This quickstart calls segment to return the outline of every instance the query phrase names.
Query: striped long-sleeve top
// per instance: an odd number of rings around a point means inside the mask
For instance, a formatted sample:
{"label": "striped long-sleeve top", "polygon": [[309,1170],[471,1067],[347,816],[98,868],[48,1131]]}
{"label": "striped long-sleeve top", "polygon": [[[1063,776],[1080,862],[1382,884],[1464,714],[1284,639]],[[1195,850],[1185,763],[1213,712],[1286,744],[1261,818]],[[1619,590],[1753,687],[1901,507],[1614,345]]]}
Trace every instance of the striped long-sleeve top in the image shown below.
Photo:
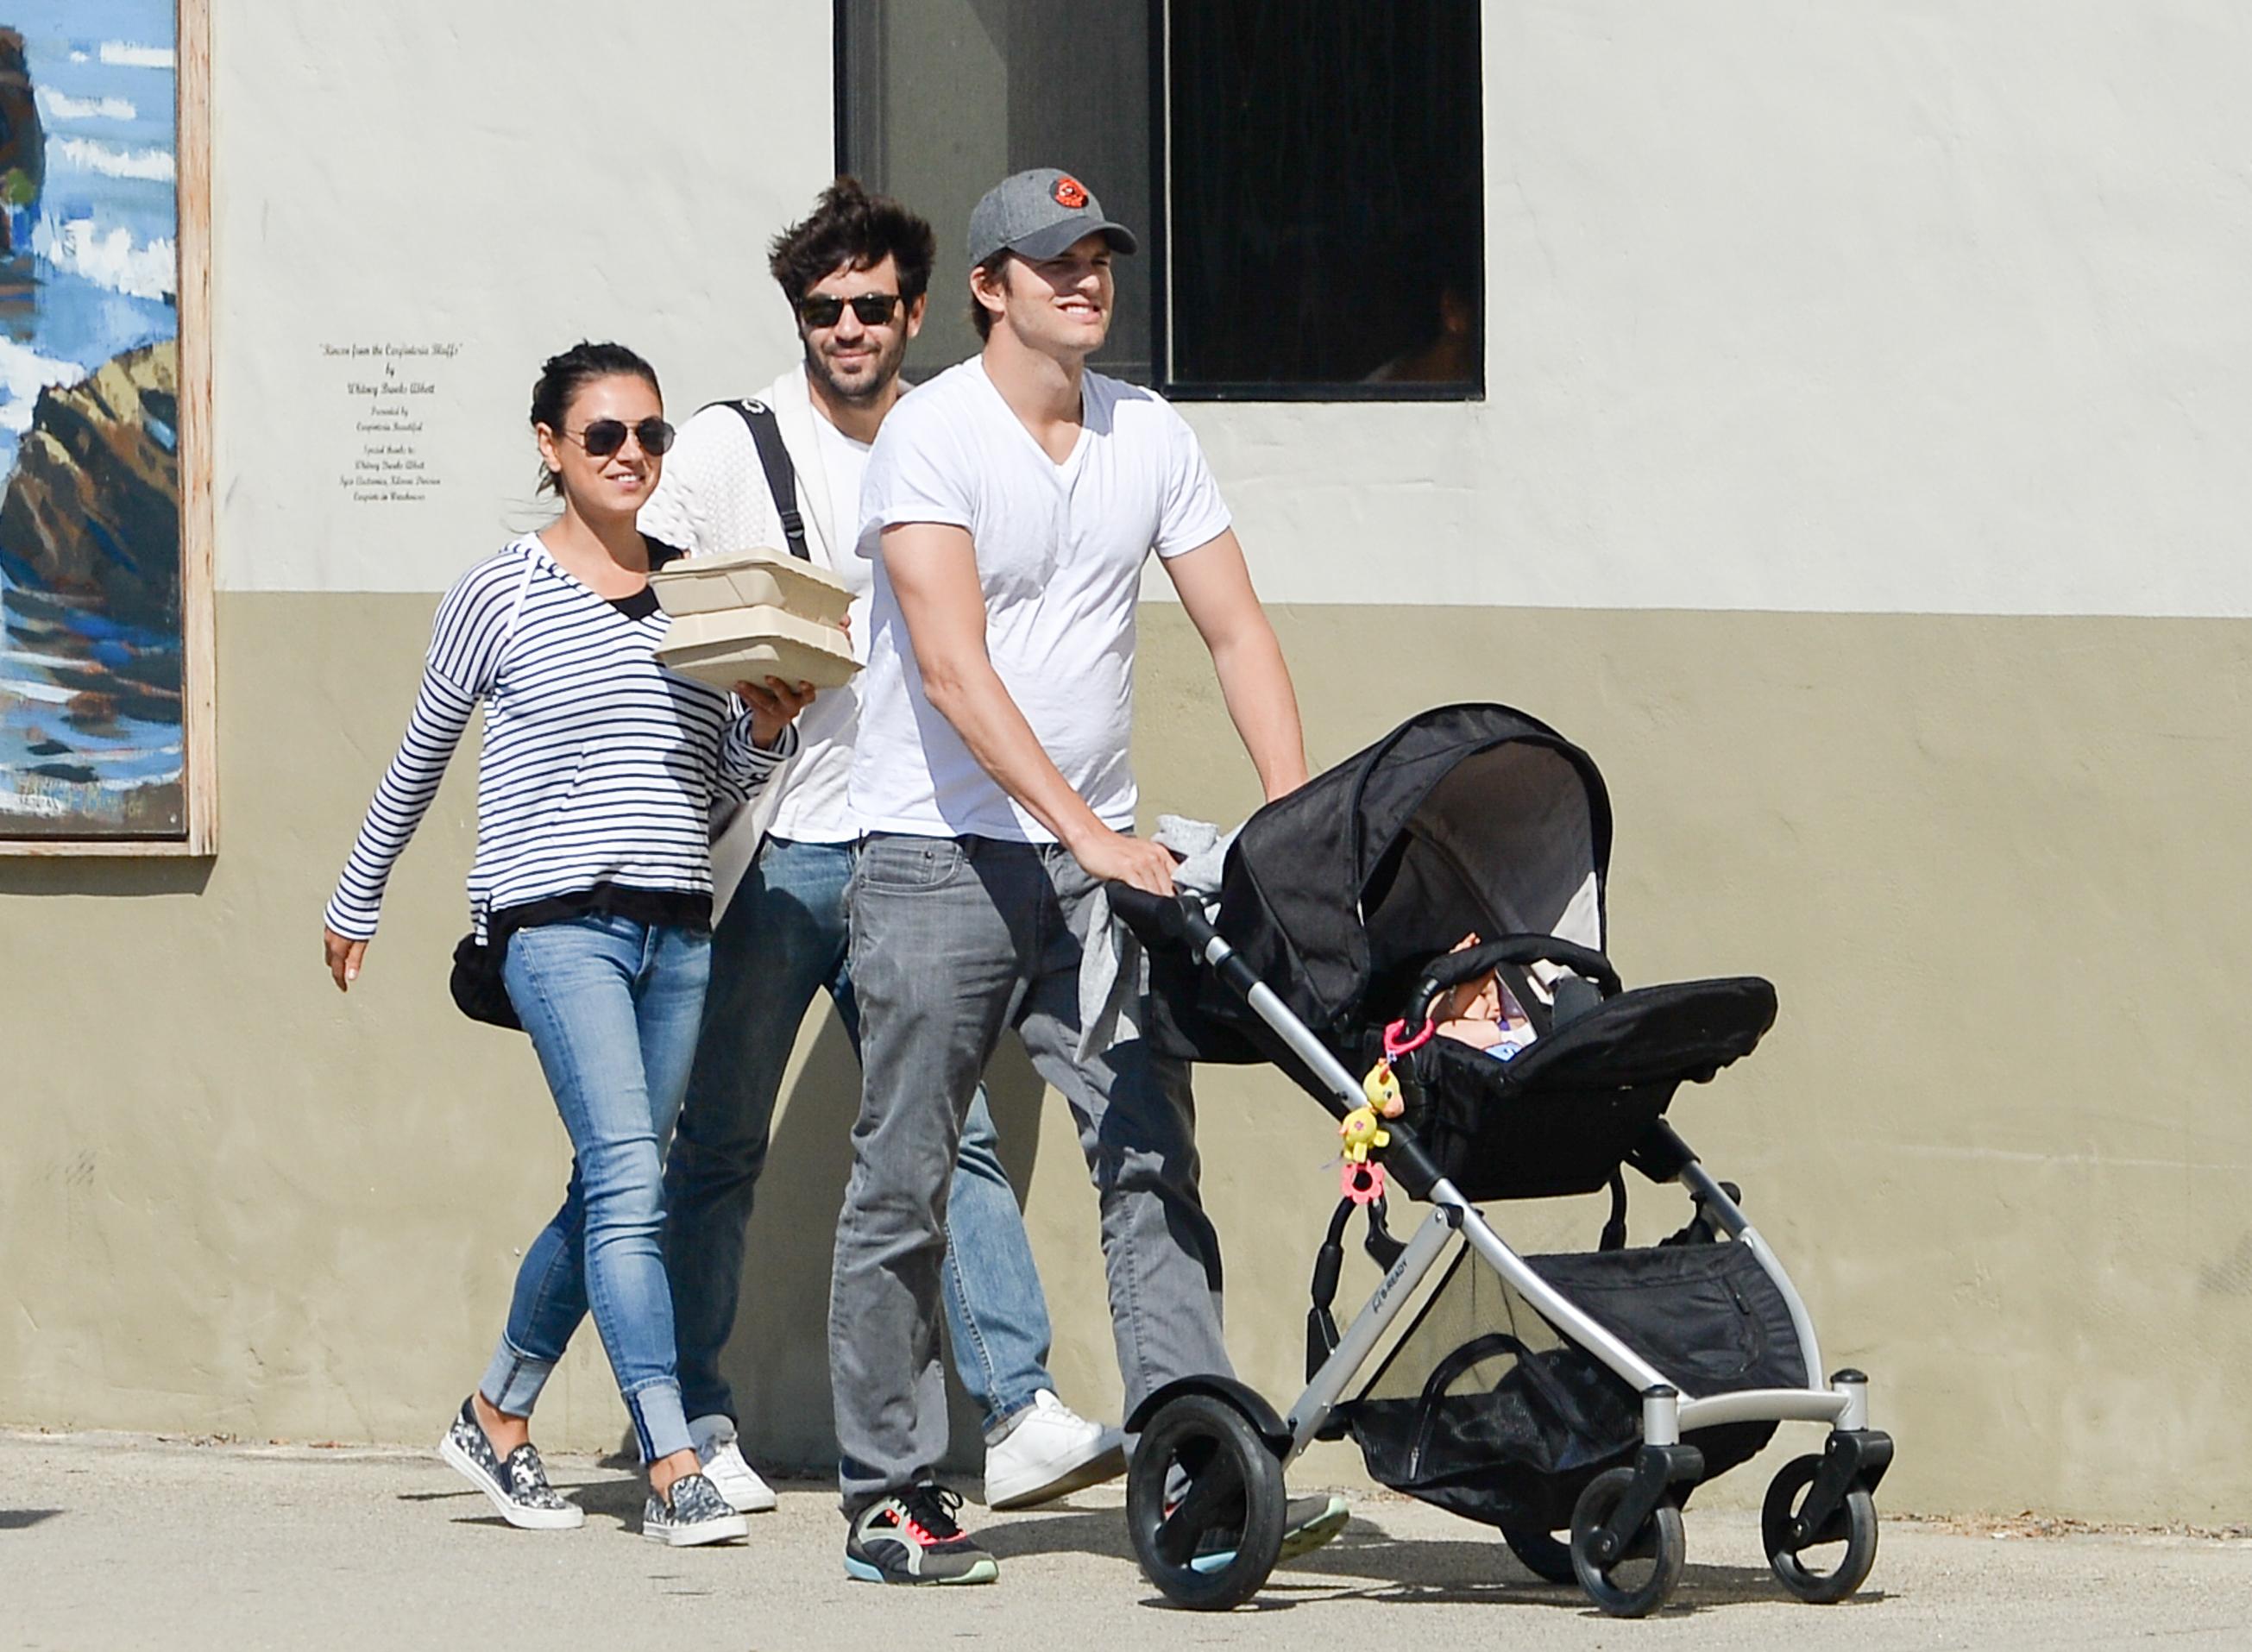
{"label": "striped long-sleeve top", "polygon": [[669,623],[651,598],[621,603],[604,599],[558,566],[534,534],[525,536],[468,572],[441,600],[416,702],[403,740],[381,781],[325,916],[329,928],[351,940],[372,937],[390,871],[426,812],[479,700],[487,705],[477,787],[478,845],[468,884],[474,931],[483,940],[492,915],[591,891],[615,890],[700,900],[707,914],[712,888],[707,829],[715,801],[748,799],[797,746],[793,727],[770,753],[755,746],[749,714],[733,697],[665,670],[651,657]]}

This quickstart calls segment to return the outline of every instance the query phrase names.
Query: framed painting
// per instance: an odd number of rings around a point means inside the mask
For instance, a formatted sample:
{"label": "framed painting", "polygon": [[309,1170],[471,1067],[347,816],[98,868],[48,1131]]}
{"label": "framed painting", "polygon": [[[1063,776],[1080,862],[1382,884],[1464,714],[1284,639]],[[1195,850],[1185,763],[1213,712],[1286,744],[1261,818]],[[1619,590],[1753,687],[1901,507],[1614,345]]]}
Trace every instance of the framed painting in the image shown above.
{"label": "framed painting", "polygon": [[213,587],[210,425],[208,0],[0,0],[0,854],[210,855],[216,848]]}

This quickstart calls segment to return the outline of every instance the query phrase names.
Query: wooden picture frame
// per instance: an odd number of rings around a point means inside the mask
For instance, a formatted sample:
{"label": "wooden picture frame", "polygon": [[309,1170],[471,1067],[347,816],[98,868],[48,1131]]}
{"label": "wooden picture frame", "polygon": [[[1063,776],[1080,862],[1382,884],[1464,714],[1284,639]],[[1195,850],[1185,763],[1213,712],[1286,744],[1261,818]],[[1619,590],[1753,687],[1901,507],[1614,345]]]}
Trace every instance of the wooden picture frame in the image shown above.
{"label": "wooden picture frame", "polygon": [[[37,556],[73,497],[66,488],[35,487],[12,508],[0,494],[0,573],[23,577],[0,598],[26,610],[51,603],[49,613],[0,615],[0,857],[207,857],[217,854],[216,657],[211,259],[210,0],[174,0],[172,156],[176,377],[172,427],[162,423],[163,387],[145,362],[129,380],[116,372],[139,349],[73,368],[96,398],[140,389],[138,420],[159,443],[170,437],[178,512],[177,780],[166,767],[142,788],[161,808],[115,804],[115,822],[101,813],[132,783],[110,778],[135,762],[169,763],[171,749],[134,750],[132,707],[170,705],[169,606],[139,593],[165,620],[156,665],[105,695],[100,670],[134,660],[136,640],[150,635],[146,614],[114,621],[109,608],[125,607],[75,567],[53,573],[54,592],[35,587]],[[45,267],[96,274],[145,301],[164,267],[149,262],[154,238],[87,220],[83,226],[20,209],[26,191],[37,205],[50,154],[101,179],[136,181],[143,191],[166,158],[148,142],[147,98],[94,83],[104,67],[161,69],[163,46],[149,41],[87,40],[47,59],[89,80],[77,93],[27,85],[17,94],[58,122],[76,122],[61,137],[45,136],[28,182],[0,163],[0,212],[10,212],[1,245],[20,252],[26,235]],[[40,420],[65,429],[72,410],[48,402],[77,382],[59,378],[38,390],[38,409],[23,434],[58,453],[69,444],[40,436]],[[29,82],[40,59],[16,35],[12,66],[0,64],[0,105],[6,103],[8,71]],[[66,11],[68,0],[0,7],[16,17]],[[9,456],[4,482],[12,490],[28,465],[21,449]],[[86,652],[58,655],[44,636],[85,642]],[[56,718],[89,730],[83,751]],[[45,720],[9,716],[37,703]],[[100,799],[101,807],[73,809],[75,798]],[[0,145],[7,142],[8,121],[0,109]]]}

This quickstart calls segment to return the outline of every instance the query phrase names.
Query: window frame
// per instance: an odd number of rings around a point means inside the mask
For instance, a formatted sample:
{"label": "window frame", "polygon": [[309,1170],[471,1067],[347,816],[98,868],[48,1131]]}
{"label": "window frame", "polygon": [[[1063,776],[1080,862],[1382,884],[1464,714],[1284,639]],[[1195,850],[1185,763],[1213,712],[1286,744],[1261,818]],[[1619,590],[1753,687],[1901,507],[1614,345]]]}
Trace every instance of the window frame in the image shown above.
{"label": "window frame", "polygon": [[[1140,232],[1142,252],[1153,267],[1150,292],[1150,388],[1170,401],[1226,403],[1424,403],[1483,404],[1488,398],[1485,350],[1490,316],[1486,298],[1486,246],[1477,248],[1480,368],[1474,382],[1448,384],[1186,380],[1175,375],[1172,330],[1172,176],[1171,169],[1171,74],[1172,0],[1146,0],[1150,48],[1148,136],[1153,221]],[[832,0],[833,153],[837,172],[847,170],[851,117],[848,45],[849,15],[855,0]],[[1479,177],[1482,193],[1484,177],[1483,75],[1481,72]],[[1481,42],[1484,20],[1480,3]]]}

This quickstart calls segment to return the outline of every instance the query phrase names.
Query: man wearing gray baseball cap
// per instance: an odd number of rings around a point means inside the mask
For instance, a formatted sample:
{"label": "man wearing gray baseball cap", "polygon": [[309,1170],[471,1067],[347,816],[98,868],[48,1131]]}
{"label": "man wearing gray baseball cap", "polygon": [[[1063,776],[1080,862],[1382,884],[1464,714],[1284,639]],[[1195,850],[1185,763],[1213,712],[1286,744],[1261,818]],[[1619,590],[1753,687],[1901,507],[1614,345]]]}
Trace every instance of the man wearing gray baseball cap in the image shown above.
{"label": "man wearing gray baseball cap", "polygon": [[[1082,1059],[1077,975],[1096,892],[1108,879],[1162,894],[1172,889],[1171,857],[1131,835],[1137,798],[1129,759],[1136,605],[1144,564],[1154,551],[1212,656],[1227,708],[1269,800],[1302,785],[1308,774],[1291,679],[1200,448],[1185,422],[1154,393],[1086,369],[1107,337],[1116,296],[1110,261],[1136,243],[1072,174],[1043,168],[1015,174],[985,194],[970,219],[970,293],[983,350],[905,398],[883,426],[868,461],[858,550],[875,565],[868,659],[851,787],[851,812],[865,835],[850,899],[851,968],[860,1005],[864,1079],[851,1174],[837,1235],[829,1335],[851,1576],[885,1582],[987,1582],[997,1565],[952,1518],[960,1500],[932,1478],[948,1438],[936,1322],[948,1183],[966,1107],[1004,1028],[1014,1026],[1037,1070],[1071,1105],[1099,1197],[1114,1334],[1129,1413],[1169,1380],[1230,1370],[1221,1332],[1219,1240],[1200,1202],[1188,1072],[1132,1032]],[[1316,1496],[1289,1505],[1284,1554],[1303,1552],[1345,1524],[1343,1500]]]}

